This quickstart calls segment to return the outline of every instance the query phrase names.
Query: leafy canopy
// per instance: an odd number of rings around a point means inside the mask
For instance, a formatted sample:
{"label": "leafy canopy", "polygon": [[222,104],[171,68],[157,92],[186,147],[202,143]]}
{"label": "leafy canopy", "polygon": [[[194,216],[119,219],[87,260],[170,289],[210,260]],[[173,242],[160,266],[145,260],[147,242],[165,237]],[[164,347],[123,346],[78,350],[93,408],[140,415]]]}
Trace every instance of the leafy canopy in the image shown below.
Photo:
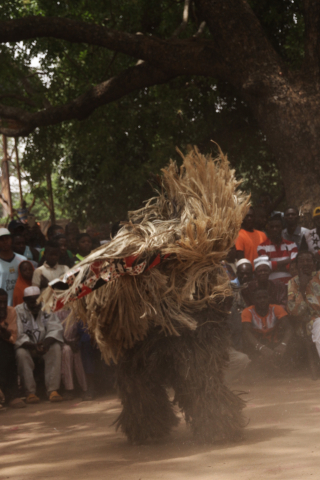
{"label": "leafy canopy", "polygon": [[[97,110],[89,117],[81,121],[66,122],[57,126],[38,129],[28,136],[23,161],[23,166],[33,191],[40,196],[45,194],[43,183],[47,170],[53,170],[55,179],[55,197],[62,206],[63,214],[83,223],[113,221],[124,218],[128,209],[138,208],[153,193],[148,181],[152,174],[158,173],[171,157],[179,160],[175,147],[185,151],[189,145],[197,144],[204,153],[215,149],[210,140],[215,140],[228,155],[238,176],[244,178],[244,188],[252,192],[254,201],[262,190],[267,190],[274,194],[279,191],[281,182],[274,158],[267,146],[267,142],[248,108],[231,86],[213,79],[199,77],[187,78],[180,77],[164,85],[138,91]],[[67,102],[108,78],[135,64],[134,59],[98,47],[45,38],[0,46],[0,95],[8,95],[2,101],[7,105],[28,107],[30,111]],[[11,19],[34,15],[66,17],[107,26],[112,29],[133,33],[140,32],[164,38],[170,37],[181,22],[183,1],[128,0],[124,1],[90,0],[2,0],[0,7],[0,20]],[[299,67],[303,59],[303,37],[304,29],[301,1],[251,0],[251,5],[275,47],[292,69]],[[180,37],[192,37],[201,19],[196,9],[192,6],[188,25]],[[206,29],[203,36],[211,37]]]}

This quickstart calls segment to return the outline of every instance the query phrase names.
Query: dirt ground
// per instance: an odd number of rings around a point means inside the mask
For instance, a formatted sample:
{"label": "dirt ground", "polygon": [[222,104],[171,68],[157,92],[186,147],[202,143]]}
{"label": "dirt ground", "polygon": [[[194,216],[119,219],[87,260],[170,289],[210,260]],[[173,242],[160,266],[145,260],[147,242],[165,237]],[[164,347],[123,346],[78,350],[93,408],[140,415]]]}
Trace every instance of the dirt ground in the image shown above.
{"label": "dirt ground", "polygon": [[177,479],[250,480],[264,479],[301,480],[320,475],[319,449],[320,445],[320,381],[314,383],[310,378],[300,378],[268,380],[256,386],[238,385],[234,388],[248,391],[246,415],[250,421],[244,432],[244,439],[240,443],[221,445],[195,445],[184,421],[164,443],[141,446],[130,446],[121,433],[117,433],[111,425],[120,410],[120,403],[114,395],[83,403],[79,400],[54,405],[46,402],[17,411],[9,409],[0,413],[0,480],[40,480],[53,478],[57,480],[108,479],[115,480],[173,480]]}

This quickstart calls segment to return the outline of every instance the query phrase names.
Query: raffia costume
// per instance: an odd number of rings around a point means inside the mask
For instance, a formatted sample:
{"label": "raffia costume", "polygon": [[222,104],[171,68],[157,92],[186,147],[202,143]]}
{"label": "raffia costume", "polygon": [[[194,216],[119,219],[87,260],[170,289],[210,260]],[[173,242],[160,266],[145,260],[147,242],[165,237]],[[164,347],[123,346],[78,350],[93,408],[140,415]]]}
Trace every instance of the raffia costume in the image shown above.
{"label": "raffia costume", "polygon": [[[225,298],[230,295],[228,279],[220,263],[233,244],[248,206],[248,198],[237,190],[238,184],[225,156],[220,152],[217,159],[201,155],[196,148],[185,157],[180,168],[172,161],[157,179],[158,187],[157,196],[149,200],[143,209],[129,213],[129,220],[110,243],[97,249],[64,276],[63,280],[48,288],[41,297],[46,309],[54,311],[68,304],[76,315],[81,317],[94,337],[106,361],[114,360],[118,365],[118,387],[123,409],[116,423],[132,442],[142,442],[164,436],[179,422],[174,405],[181,409],[197,440],[209,442],[224,439],[236,439],[243,425],[243,401],[223,384],[223,371],[228,361],[229,334],[226,319]],[[169,401],[167,387],[172,387],[175,393],[174,402]]]}

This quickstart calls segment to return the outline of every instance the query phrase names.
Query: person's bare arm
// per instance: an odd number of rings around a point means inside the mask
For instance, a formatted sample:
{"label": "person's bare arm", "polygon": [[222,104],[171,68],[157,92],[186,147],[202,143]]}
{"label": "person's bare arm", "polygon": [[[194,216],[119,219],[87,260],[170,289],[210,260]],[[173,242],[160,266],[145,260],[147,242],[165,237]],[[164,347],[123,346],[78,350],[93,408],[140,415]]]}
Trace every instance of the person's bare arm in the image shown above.
{"label": "person's bare arm", "polygon": [[243,337],[246,342],[253,347],[253,349],[262,355],[266,357],[272,357],[273,355],[273,351],[263,344],[260,343],[255,337],[252,332],[252,328],[251,323],[247,322],[243,322],[242,325],[243,333]]}
{"label": "person's bare arm", "polygon": [[289,320],[288,316],[284,317],[282,317],[280,321],[281,323],[281,327],[284,331],[284,335],[282,341],[274,350],[277,354],[283,355],[285,352],[287,348],[288,342],[289,342],[292,335],[292,329]]}

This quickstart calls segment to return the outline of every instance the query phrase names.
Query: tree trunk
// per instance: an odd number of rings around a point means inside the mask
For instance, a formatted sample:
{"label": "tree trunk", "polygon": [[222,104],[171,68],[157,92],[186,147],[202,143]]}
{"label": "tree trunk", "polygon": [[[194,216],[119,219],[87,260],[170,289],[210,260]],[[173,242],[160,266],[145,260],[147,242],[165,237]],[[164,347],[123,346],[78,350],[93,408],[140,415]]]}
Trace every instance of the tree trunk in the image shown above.
{"label": "tree trunk", "polygon": [[278,82],[274,82],[271,94],[259,97],[252,95],[244,94],[267,138],[268,142],[276,156],[278,165],[285,187],[287,203],[298,207],[307,222],[311,227],[311,214],[314,207],[320,205],[320,135],[320,120],[319,116],[320,106],[320,94],[311,90],[311,86],[306,84],[300,79],[283,78],[282,74]]}
{"label": "tree trunk", "polygon": [[2,203],[6,217],[7,216],[13,217],[12,204],[10,186],[9,167],[8,162],[7,143],[7,139],[5,135],[3,135],[3,158],[1,166],[2,175],[1,176],[1,193]]}

